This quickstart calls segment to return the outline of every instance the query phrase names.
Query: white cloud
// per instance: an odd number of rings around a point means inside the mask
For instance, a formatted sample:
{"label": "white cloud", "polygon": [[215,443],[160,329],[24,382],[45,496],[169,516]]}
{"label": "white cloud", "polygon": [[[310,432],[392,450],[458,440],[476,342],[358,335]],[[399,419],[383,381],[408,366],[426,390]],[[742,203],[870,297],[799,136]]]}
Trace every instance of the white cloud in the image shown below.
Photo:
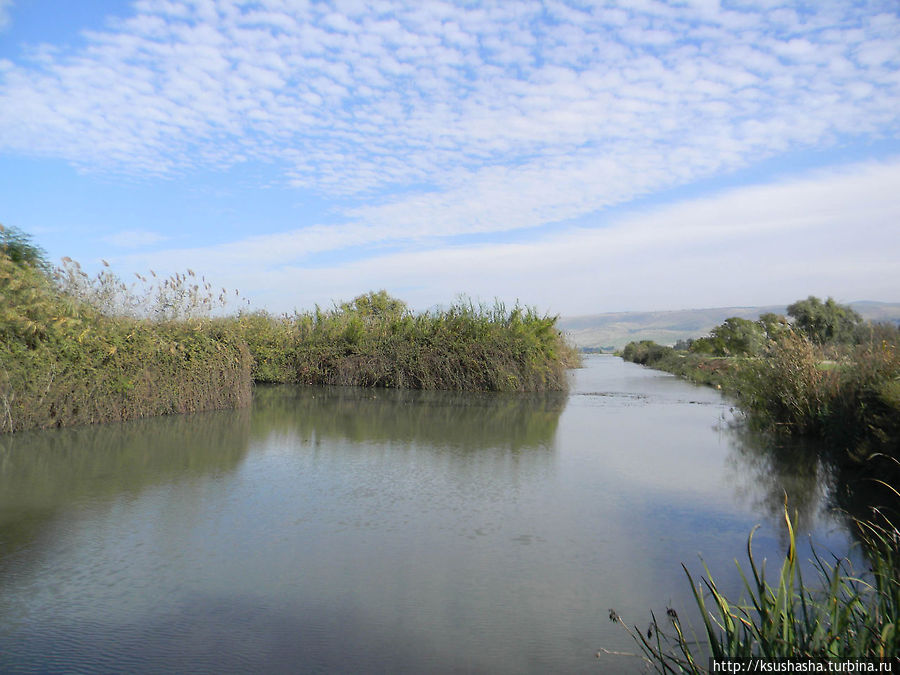
{"label": "white cloud", "polygon": [[0,0],[0,32],[4,31],[9,25],[11,20],[10,15],[11,9],[14,3],[13,0]]}
{"label": "white cloud", "polygon": [[603,226],[574,228],[516,243],[457,245],[440,240],[425,241],[390,253],[371,251],[365,259],[333,263],[311,253],[378,242],[384,231],[359,225],[336,228],[315,227],[279,235],[255,237],[226,245],[118,259],[117,265],[178,271],[190,266],[225,286],[238,288],[258,305],[278,311],[347,299],[365,291],[383,287],[420,308],[447,302],[460,292],[489,301],[496,296],[508,302],[520,300],[554,312],[573,314],[630,309],[674,309],[686,307],[786,303],[809,294],[832,295],[843,301],[863,299],[895,300],[900,268],[900,230],[895,226],[900,207],[900,159],[885,163],[862,164],[779,183],[735,189],[713,197],[684,202],[623,217]]}
{"label": "white cloud", "polygon": [[[808,7],[806,13],[758,11],[754,2],[726,11],[717,2],[631,2],[589,11],[569,3],[515,2],[480,8],[457,2],[386,3],[341,11],[324,4],[201,2],[186,5],[162,0],[136,2],[133,17],[86,35],[88,46],[78,51],[45,51],[42,62],[9,64],[0,71],[0,149],[29,155],[61,157],[83,169],[172,176],[199,168],[222,169],[247,160],[267,161],[283,169],[285,180],[323,194],[367,199],[378,195],[382,207],[353,213],[372,220],[423,203],[431,231],[508,229],[586,213],[657,188],[676,185],[788,151],[832,144],[843,134],[874,136],[896,133],[900,95],[900,18],[891,13],[830,2]],[[428,187],[418,196],[391,199],[394,188]],[[480,211],[478,223],[466,225],[473,211]],[[477,195],[477,203],[464,204],[466,194]],[[448,204],[455,213],[436,218]]]}

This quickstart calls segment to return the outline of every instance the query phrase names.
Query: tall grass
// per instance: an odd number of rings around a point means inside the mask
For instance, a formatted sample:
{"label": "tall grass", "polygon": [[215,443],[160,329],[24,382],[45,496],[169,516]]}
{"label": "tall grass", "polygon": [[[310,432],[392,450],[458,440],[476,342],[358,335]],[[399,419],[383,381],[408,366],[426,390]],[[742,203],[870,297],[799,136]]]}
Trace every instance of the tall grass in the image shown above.
{"label": "tall grass", "polygon": [[740,370],[736,394],[741,407],[755,424],[783,433],[823,437],[850,447],[867,446],[873,443],[895,454],[900,450],[900,356],[897,350],[896,329],[883,327],[873,333],[873,338],[855,346],[843,347],[820,347],[798,334],[790,334],[772,345],[765,357],[748,363]]}
{"label": "tall grass", "polygon": [[535,310],[518,306],[508,309],[500,302],[490,307],[461,301],[444,310],[417,314],[402,310],[384,313],[359,312],[352,304],[282,318],[258,313],[237,317],[236,325],[255,357],[254,376],[257,381],[418,389],[440,389],[470,391],[533,391],[562,390],[566,388],[565,370],[577,364],[578,355],[555,327],[556,318],[538,314]]}
{"label": "tall grass", "polygon": [[900,353],[897,348],[900,329],[890,325],[870,325],[860,331],[860,342],[851,345],[841,344],[819,345],[800,333],[786,330],[757,357],[712,357],[683,352],[648,341],[628,343],[621,355],[624,359],[681,376],[697,383],[716,385],[735,397],[751,425],[781,434],[817,437],[852,450],[862,457],[875,450],[888,452],[900,458]]}
{"label": "tall grass", "polygon": [[839,658],[896,657],[900,646],[900,582],[897,575],[900,563],[900,533],[888,519],[877,518],[855,521],[869,560],[869,570],[857,570],[848,559],[814,553],[813,568],[818,578],[813,582],[804,579],[797,558],[795,537],[792,522],[785,507],[784,518],[788,533],[788,550],[775,578],[767,577],[765,561],[760,562],[752,551],[752,532],[747,541],[748,568],[738,567],[745,593],[736,601],[728,598],[720,589],[709,570],[704,566],[705,575],[698,582],[684,567],[702,622],[701,636],[697,636],[673,608],[667,610],[667,621],[659,622],[654,614],[647,634],[635,627],[631,628],[612,609],[609,616],[628,631],[640,647],[647,662],[660,673],[707,673],[708,658],[761,657]]}
{"label": "tall grass", "polygon": [[52,272],[25,237],[6,236],[7,248],[17,256],[0,253],[0,432],[137,418],[154,415],[243,406],[249,402],[252,381],[471,391],[542,391],[566,389],[565,368],[577,365],[578,355],[556,328],[556,319],[517,305],[510,309],[499,303],[489,307],[461,301],[445,310],[415,314],[383,291],[366,294],[330,309],[277,317],[261,312],[211,319],[211,313],[225,305],[226,295],[190,271],[167,278],[137,276],[138,281],[128,286],[106,267],[92,278],[68,258]]}
{"label": "tall grass", "polygon": [[0,398],[0,432],[98,422],[116,421],[156,415],[243,406],[249,403],[251,357],[245,344],[235,337],[222,321],[169,321],[110,316],[81,298],[62,291],[41,266],[31,266],[0,254]]}

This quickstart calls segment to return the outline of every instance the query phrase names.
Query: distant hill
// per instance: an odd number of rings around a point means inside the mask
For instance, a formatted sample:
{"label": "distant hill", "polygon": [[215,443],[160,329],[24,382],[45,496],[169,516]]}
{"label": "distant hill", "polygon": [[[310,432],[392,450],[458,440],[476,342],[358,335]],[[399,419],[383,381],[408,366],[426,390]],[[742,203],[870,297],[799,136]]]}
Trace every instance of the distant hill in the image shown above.
{"label": "distant hill", "polygon": [[[558,325],[579,348],[620,349],[630,341],[647,339],[672,346],[679,339],[695,338],[707,334],[714,327],[730,317],[738,317],[755,320],[762,314],[768,312],[782,314],[786,313],[786,306],[773,305],[756,307],[733,307],[647,312],[624,312],[560,318]],[[866,320],[900,322],[900,303],[887,303],[867,301],[849,303]]]}

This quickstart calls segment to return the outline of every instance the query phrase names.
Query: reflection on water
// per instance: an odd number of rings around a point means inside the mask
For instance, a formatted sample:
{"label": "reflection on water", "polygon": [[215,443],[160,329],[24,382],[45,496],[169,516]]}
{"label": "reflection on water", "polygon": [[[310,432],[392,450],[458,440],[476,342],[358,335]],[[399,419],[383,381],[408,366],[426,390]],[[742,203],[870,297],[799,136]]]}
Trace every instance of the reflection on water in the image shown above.
{"label": "reflection on water", "polygon": [[[679,562],[693,563],[699,550],[726,590],[741,586],[731,560],[740,555],[749,529],[762,520],[758,550],[772,557],[780,552],[778,514],[785,490],[809,532],[835,527],[823,508],[827,482],[821,468],[722,427],[725,404],[720,394],[608,357],[588,357],[585,369],[572,372],[572,394],[529,396],[270,386],[257,388],[252,409],[29,434],[0,438],[0,671],[47,672],[576,672],[639,671],[639,661],[620,657],[594,658],[598,647],[633,652],[630,639],[605,619],[609,606],[636,623],[667,607],[693,604]],[[844,546],[843,535],[831,533],[829,543]]]}
{"label": "reflection on water", "polygon": [[[777,438],[744,425],[734,425],[728,429],[733,438],[733,449],[729,457],[730,477],[737,495],[751,502],[755,510],[768,516],[772,522],[782,521],[786,506],[799,532],[811,532],[825,522],[840,524],[851,532],[856,533],[854,521],[878,519],[884,515],[896,523],[900,514],[897,494],[890,486],[900,485],[900,466],[888,457],[876,454],[867,461],[849,460],[845,447],[831,447],[812,439]],[[786,531],[781,539],[786,547]]]}
{"label": "reflection on water", "polygon": [[754,510],[774,523],[783,521],[785,505],[798,531],[808,532],[814,529],[819,521],[832,517],[832,504],[829,499],[832,483],[832,472],[811,442],[800,439],[774,439],[744,426],[735,426],[729,429],[734,441],[733,450],[728,459],[729,476],[737,496],[750,502]]}
{"label": "reflection on water", "polygon": [[384,442],[418,444],[440,447],[456,447],[472,450],[491,448],[520,449],[546,447],[552,442],[559,418],[567,400],[566,394],[559,392],[530,394],[459,393],[455,392],[366,389],[351,387],[304,387],[258,386],[254,392],[253,430],[255,439],[270,433],[292,433],[302,438],[314,438],[319,441]]}
{"label": "reflection on water", "polygon": [[125,495],[136,495],[149,486],[227,472],[234,469],[246,453],[250,427],[249,410],[244,410],[164,417],[119,424],[104,424],[49,431],[24,432],[16,435],[0,435],[0,558],[33,539],[39,526],[60,511],[85,502],[110,501]]}

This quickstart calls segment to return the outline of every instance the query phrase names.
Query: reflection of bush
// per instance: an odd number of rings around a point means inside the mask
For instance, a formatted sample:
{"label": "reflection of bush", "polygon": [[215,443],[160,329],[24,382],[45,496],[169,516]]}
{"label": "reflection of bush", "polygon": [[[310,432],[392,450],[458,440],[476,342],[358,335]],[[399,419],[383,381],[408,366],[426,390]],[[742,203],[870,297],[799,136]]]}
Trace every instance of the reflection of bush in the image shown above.
{"label": "reflection of bush", "polygon": [[900,485],[900,464],[892,457],[876,454],[863,461],[842,443],[831,443],[818,439],[783,437],[744,423],[730,430],[735,440],[733,458],[743,482],[757,488],[761,495],[754,506],[764,511],[775,521],[783,517],[785,499],[799,529],[808,529],[821,503],[845,521],[851,531],[857,534],[856,523],[870,521],[874,514],[882,514],[895,522],[900,521],[900,498],[890,485]]}
{"label": "reflection of bush", "polygon": [[253,423],[254,434],[267,434],[275,430],[333,440],[416,443],[477,449],[488,447],[501,447],[515,449],[546,446],[552,442],[567,397],[563,393],[521,394],[458,393],[438,391],[413,391],[335,387],[257,386],[254,394]]}
{"label": "reflection of bush", "polygon": [[244,410],[209,413],[186,416],[170,416],[113,425],[96,425],[42,432],[35,431],[0,437],[0,518],[7,513],[14,520],[22,519],[22,511],[51,512],[83,497],[112,497],[136,493],[147,487],[177,479],[220,473],[234,469],[247,451],[250,411]]}
{"label": "reflection of bush", "polygon": [[729,429],[733,440],[730,462],[734,464],[739,483],[735,489],[742,492],[755,494],[753,510],[764,512],[774,524],[782,519],[786,499],[798,530],[810,530],[823,502],[828,503],[833,485],[833,468],[820,455],[820,443],[807,439],[774,439],[768,434],[742,424]]}

